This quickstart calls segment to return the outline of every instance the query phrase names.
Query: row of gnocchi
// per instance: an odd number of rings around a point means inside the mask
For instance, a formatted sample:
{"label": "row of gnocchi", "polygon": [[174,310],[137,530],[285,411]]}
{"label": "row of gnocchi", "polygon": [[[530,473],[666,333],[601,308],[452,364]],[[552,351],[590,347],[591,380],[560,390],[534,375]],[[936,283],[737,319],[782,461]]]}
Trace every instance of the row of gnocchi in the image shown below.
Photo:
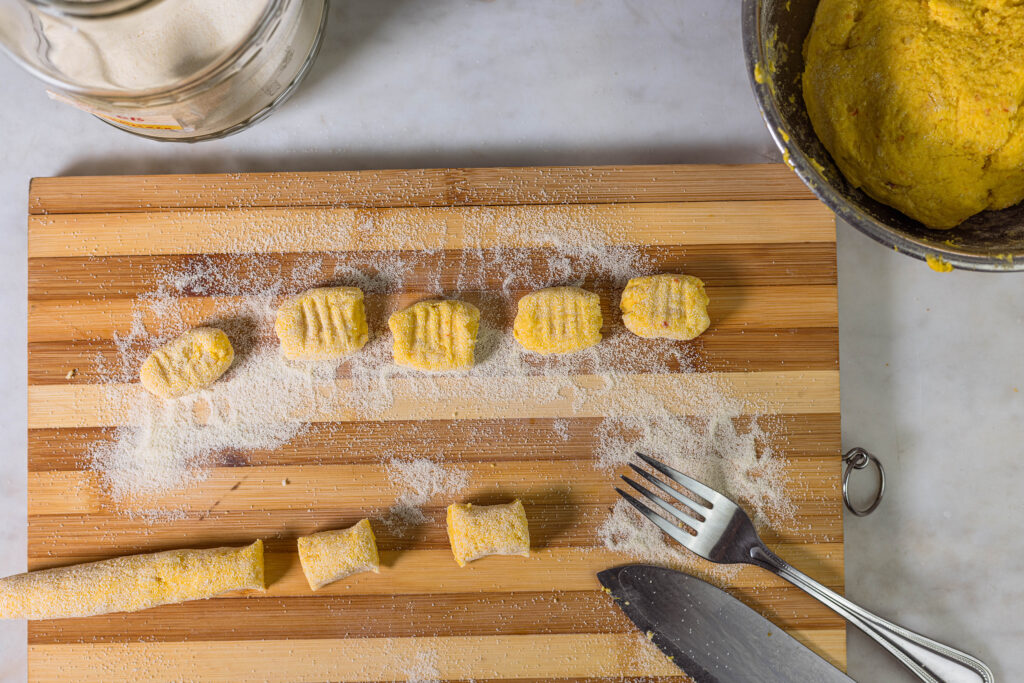
{"label": "row of gnocchi", "polygon": [[[213,597],[233,590],[265,590],[263,543],[259,540],[248,546],[192,550],[178,550],[114,558],[91,563],[25,573],[0,579],[0,618],[46,619],[90,616],[115,612],[131,612],[161,605]],[[452,504],[447,509],[447,529],[453,554],[459,566],[489,555],[512,555],[529,556],[530,542],[526,513],[520,500],[511,503],[487,506]],[[380,571],[376,540],[368,519],[364,519],[351,528],[322,532],[297,538],[301,566],[312,591],[362,571]]]}
{"label": "row of gnocchi", "polygon": [[[352,287],[314,288],[286,301],[278,311],[275,327],[284,355],[291,360],[323,360],[343,357],[362,349],[369,337],[362,290]],[[422,301],[392,315],[388,323],[393,336],[393,357],[396,364],[419,370],[432,371],[464,370],[472,367],[481,311],[470,303],[454,300]],[[541,354],[564,354],[580,351],[600,343],[603,321],[599,295],[576,287],[553,287],[529,293],[520,299],[513,327],[514,338],[528,351]],[[624,326],[639,337],[689,340],[703,333],[710,324],[703,281],[695,277],[676,273],[632,278],[622,293],[620,304]],[[152,353],[141,367],[141,383],[151,392],[165,398],[177,397],[209,386],[227,370],[233,359],[232,345],[223,330],[198,327]]]}

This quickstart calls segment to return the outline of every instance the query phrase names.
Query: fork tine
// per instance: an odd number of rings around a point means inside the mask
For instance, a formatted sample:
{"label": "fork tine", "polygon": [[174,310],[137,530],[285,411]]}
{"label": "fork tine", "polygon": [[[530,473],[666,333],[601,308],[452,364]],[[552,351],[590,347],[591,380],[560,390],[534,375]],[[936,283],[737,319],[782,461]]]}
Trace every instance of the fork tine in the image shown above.
{"label": "fork tine", "polygon": [[696,494],[703,497],[713,506],[714,501],[726,498],[713,489],[690,477],[640,452],[634,453],[646,463],[667,477]]}
{"label": "fork tine", "polygon": [[669,514],[684,523],[696,532],[699,532],[699,527],[703,525],[703,521],[695,517],[684,513],[650,491],[628,477],[623,476],[622,479],[633,488],[651,501],[655,503]]}
{"label": "fork tine", "polygon": [[642,514],[657,526],[665,533],[689,550],[696,552],[693,547],[693,542],[695,537],[685,532],[681,529],[670,523],[652,510],[643,503],[616,486],[615,491]]}
{"label": "fork tine", "polygon": [[635,465],[630,462],[629,467],[642,476],[648,481],[673,498],[689,510],[692,514],[696,516],[697,521],[706,521],[706,513],[711,511],[703,505],[694,501],[666,484],[651,474]]}

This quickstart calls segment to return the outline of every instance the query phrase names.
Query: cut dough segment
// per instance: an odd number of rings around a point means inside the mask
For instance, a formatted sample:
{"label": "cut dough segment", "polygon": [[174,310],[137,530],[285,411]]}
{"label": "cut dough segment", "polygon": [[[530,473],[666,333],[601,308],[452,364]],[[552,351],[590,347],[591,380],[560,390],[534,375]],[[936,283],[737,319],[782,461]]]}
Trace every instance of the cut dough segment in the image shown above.
{"label": "cut dough segment", "polygon": [[264,589],[263,542],[259,539],[249,546],[178,550],[121,557],[90,563],[26,573],[0,579],[0,618],[46,619],[89,616],[117,612],[132,612],[156,606],[213,597],[229,591]]}
{"label": "cut dough segment", "polygon": [[474,353],[481,312],[471,304],[453,300],[433,300],[420,302],[393,314],[388,321],[394,338],[393,357],[397,364],[420,370],[437,371],[468,369],[474,365]]}
{"label": "cut dough segment", "polygon": [[452,504],[447,509],[447,529],[454,557],[460,568],[472,561],[490,555],[512,555],[529,556],[530,542],[527,518],[521,501],[516,500],[511,503],[487,506],[475,506],[471,504]]}
{"label": "cut dough segment", "polygon": [[664,338],[689,341],[704,332],[711,323],[706,309],[709,301],[704,289],[704,283],[699,278],[680,274],[663,274],[634,278],[630,280],[622,294],[620,305],[624,325],[636,335],[647,338]]}
{"label": "cut dough segment", "polygon": [[361,349],[368,342],[368,331],[362,290],[354,287],[331,287],[311,289],[285,301],[278,310],[275,329],[285,356],[293,360],[319,360],[339,358]]}
{"label": "cut dough segment", "polygon": [[526,349],[543,354],[576,352],[597,344],[602,338],[600,331],[603,323],[599,295],[576,287],[553,287],[526,294],[519,300],[517,313],[514,323],[514,337]]}
{"label": "cut dough segment", "polygon": [[226,371],[233,361],[234,353],[230,340],[222,330],[211,327],[200,327],[192,329],[171,342],[151,353],[141,367],[140,378],[142,385],[153,394],[165,398],[174,398],[200,390],[212,384]]}
{"label": "cut dough segment", "polygon": [[367,571],[379,572],[379,560],[375,537],[368,519],[363,519],[351,528],[327,531],[297,538],[300,562],[311,589],[316,590],[328,584],[354,574]]}

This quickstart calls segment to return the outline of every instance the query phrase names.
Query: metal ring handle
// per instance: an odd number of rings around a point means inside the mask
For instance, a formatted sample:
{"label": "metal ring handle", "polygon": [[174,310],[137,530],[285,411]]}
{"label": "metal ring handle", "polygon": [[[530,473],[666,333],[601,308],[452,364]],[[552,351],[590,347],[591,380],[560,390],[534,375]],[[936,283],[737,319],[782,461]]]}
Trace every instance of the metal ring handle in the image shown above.
{"label": "metal ring handle", "polygon": [[[845,467],[842,479],[842,495],[845,506],[855,516],[862,517],[870,514],[877,508],[883,497],[885,489],[885,473],[881,461],[868,451],[859,447],[854,447],[842,456]],[[867,507],[858,509],[851,503],[848,492],[848,487],[851,474],[853,470],[861,470],[865,468],[871,463],[877,468],[879,479],[879,484],[873,500]]]}

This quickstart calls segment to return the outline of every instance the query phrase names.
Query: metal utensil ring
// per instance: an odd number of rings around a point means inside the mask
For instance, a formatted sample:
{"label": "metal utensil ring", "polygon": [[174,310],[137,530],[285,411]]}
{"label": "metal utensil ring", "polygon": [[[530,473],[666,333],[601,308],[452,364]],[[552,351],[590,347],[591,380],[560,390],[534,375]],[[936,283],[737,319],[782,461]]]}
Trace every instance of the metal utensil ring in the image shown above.
{"label": "metal utensil ring", "polygon": [[[845,506],[853,514],[860,517],[868,515],[876,509],[882,500],[885,489],[885,473],[881,461],[868,451],[860,447],[856,447],[851,449],[841,457],[846,466],[843,473],[842,484],[842,495]],[[879,479],[879,484],[873,500],[867,507],[858,509],[850,502],[848,487],[852,470],[862,470],[872,463],[877,468]]]}

